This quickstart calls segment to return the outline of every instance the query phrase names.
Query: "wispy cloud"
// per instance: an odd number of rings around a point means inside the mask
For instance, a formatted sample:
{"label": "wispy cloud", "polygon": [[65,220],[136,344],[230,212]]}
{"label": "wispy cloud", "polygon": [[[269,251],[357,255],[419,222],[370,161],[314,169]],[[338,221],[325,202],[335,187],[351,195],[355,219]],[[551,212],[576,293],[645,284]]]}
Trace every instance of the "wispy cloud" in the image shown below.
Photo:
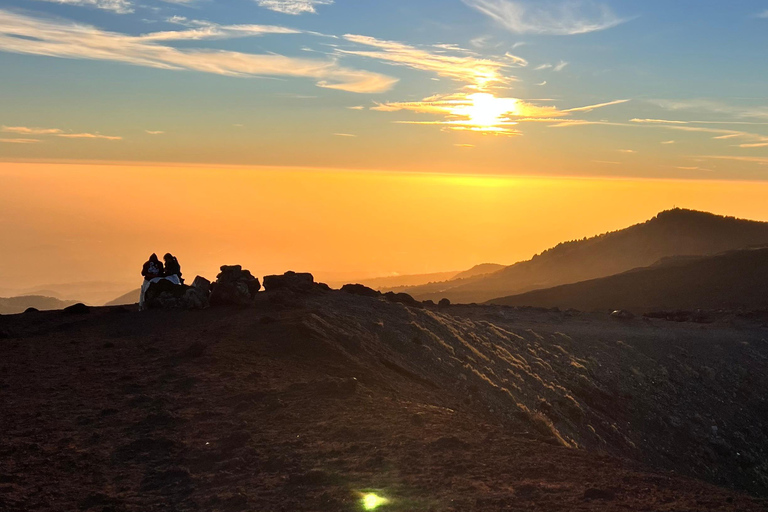
{"label": "wispy cloud", "polygon": [[676,141],[674,140],[668,140],[666,141],[662,141],[661,144],[665,145],[669,145],[676,144]]}
{"label": "wispy cloud", "polygon": [[0,143],[7,143],[24,144],[28,144],[42,142],[38,139],[22,138],[10,139],[0,138]]}
{"label": "wispy cloud", "polygon": [[658,99],[649,101],[652,103],[670,111],[694,111],[712,113],[744,119],[768,119],[768,107],[762,106],[753,107],[733,105],[718,101],[706,99],[680,100],[671,100]]}
{"label": "wispy cloud", "polygon": [[316,13],[316,6],[333,4],[335,0],[256,0],[258,5],[267,9],[286,14],[297,15],[308,13]]}
{"label": "wispy cloud", "polygon": [[550,69],[555,72],[559,72],[563,70],[569,63],[561,60],[558,64],[554,65],[550,63],[541,64],[533,69],[536,71],[540,71]]}
{"label": "wispy cloud", "polygon": [[385,103],[376,106],[371,109],[385,112],[408,111],[421,114],[441,115],[443,120],[427,121],[395,121],[400,124],[437,125],[452,130],[462,130],[495,135],[521,135],[516,125],[527,122],[547,122],[562,123],[569,126],[594,122],[572,119],[558,119],[567,116],[574,112],[586,112],[596,109],[623,103],[629,100],[619,100],[564,110],[560,110],[553,106],[542,106],[516,98],[496,97],[488,93],[437,95],[426,98],[422,101]]}
{"label": "wispy cloud", "polygon": [[[768,147],[768,136],[755,133],[738,130],[715,128],[701,125],[713,124],[717,125],[728,124],[743,124],[738,122],[733,123],[729,122],[687,121],[674,120],[652,119],[635,119],[631,119],[631,123],[646,125],[687,132],[712,134],[714,140],[744,139],[748,141],[735,146],[741,148],[757,148]],[[761,123],[746,123],[749,124],[763,124]]]}
{"label": "wispy cloud", "polygon": [[608,5],[589,0],[540,0],[536,1],[504,0],[462,0],[468,5],[487,15],[511,31],[523,34],[527,33],[557,35],[570,35],[581,34],[603,30],[614,27],[629,20],[617,16]]}
{"label": "wispy cloud", "polygon": [[506,63],[490,59],[479,58],[467,55],[458,56],[432,52],[399,42],[382,40],[367,36],[347,34],[343,37],[348,41],[359,44],[376,48],[378,51],[337,49],[340,54],[354,55],[372,58],[394,64],[435,73],[440,76],[451,78],[479,88],[495,83],[505,83],[515,79],[514,77],[502,75],[501,71],[507,67]]}
{"label": "wispy cloud", "polygon": [[530,63],[525,59],[507,52],[506,54],[505,52],[505,57],[512,61],[512,63],[523,67],[527,67]]}
{"label": "wispy cloud", "polygon": [[150,135],[156,135],[165,134],[165,131],[153,130],[145,130],[146,133]]}
{"label": "wispy cloud", "polygon": [[303,33],[299,30],[285,27],[262,25],[226,25],[224,26],[213,23],[197,22],[196,27],[185,30],[154,32],[139,36],[136,39],[140,41],[165,41],[230,39],[244,37],[256,37],[271,34],[298,34]]}
{"label": "wispy cloud", "polygon": [[634,123],[649,124],[687,124],[687,122],[683,121],[668,120],[658,119],[646,119],[634,118],[629,121]]}
{"label": "wispy cloud", "polygon": [[96,133],[59,133],[54,136],[58,137],[74,139],[92,139],[115,140],[122,140],[122,137],[118,136],[114,136],[104,135]]}
{"label": "wispy cloud", "polygon": [[588,112],[596,109],[625,103],[631,101],[627,99],[621,99],[619,100],[615,100],[608,102],[584,106],[564,110],[562,111],[568,113],[577,112]]}
{"label": "wispy cloud", "polygon": [[344,133],[334,133],[333,135],[341,137],[354,138],[358,136],[354,134]]}
{"label": "wispy cloud", "polygon": [[[103,60],[161,69],[194,71],[236,77],[276,76],[281,77],[302,77],[316,79],[316,86],[360,93],[383,92],[391,87],[398,79],[377,73],[343,67],[334,60],[316,60],[293,58],[275,54],[254,54],[229,51],[198,49],[180,49],[160,44],[152,40],[152,34],[133,36],[101,30],[92,26],[36,18],[0,10],[0,51],[75,59]],[[162,38],[169,38],[166,32]]]}
{"label": "wispy cloud", "polygon": [[0,127],[0,132],[21,134],[28,135],[42,135],[55,134],[62,133],[62,130],[54,128],[38,128],[18,126],[4,126],[4,125]]}
{"label": "wispy cloud", "polygon": [[[17,126],[0,126],[0,132],[21,134],[26,135],[51,135],[56,137],[69,138],[86,138],[112,140],[122,140],[122,137],[118,136],[103,135],[96,133],[70,133],[58,128],[44,128]],[[33,139],[5,139],[8,140],[27,140],[36,142],[39,140]]]}
{"label": "wispy cloud", "polygon": [[95,8],[112,11],[121,14],[126,14],[134,12],[133,4],[127,0],[38,0],[55,3]]}
{"label": "wispy cloud", "polygon": [[759,19],[760,18],[768,19],[768,9],[766,9],[766,10],[756,15]]}

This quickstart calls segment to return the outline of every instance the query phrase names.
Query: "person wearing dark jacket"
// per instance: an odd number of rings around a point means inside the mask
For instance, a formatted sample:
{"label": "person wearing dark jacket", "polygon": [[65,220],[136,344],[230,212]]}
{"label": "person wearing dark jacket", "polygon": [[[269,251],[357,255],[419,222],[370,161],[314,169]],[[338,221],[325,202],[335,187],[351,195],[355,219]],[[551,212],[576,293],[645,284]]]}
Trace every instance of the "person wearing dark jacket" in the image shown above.
{"label": "person wearing dark jacket", "polygon": [[183,284],[182,271],[181,273],[180,265],[176,257],[169,253],[164,255],[165,267],[165,277],[177,276],[179,283],[176,284]]}
{"label": "person wearing dark jacket", "polygon": [[155,253],[150,256],[148,261],[144,263],[141,274],[145,279],[147,281],[157,277],[162,277],[164,274],[164,270],[163,263],[159,261],[159,259]]}
{"label": "person wearing dark jacket", "polygon": [[139,306],[140,310],[144,310],[145,294],[149,286],[153,279],[159,278],[164,276],[164,268],[162,262],[160,262],[156,254],[153,253],[150,257],[148,261],[144,263],[141,274],[144,278],[141,288]]}

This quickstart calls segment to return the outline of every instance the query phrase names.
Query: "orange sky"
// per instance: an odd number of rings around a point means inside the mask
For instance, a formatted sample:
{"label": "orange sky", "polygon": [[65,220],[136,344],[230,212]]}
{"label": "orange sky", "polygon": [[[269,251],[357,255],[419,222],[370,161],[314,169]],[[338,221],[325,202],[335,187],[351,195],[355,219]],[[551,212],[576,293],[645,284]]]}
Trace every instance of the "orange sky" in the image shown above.
{"label": "orange sky", "polygon": [[21,288],[43,284],[99,280],[124,282],[127,287],[140,283],[139,268],[150,252],[177,254],[189,278],[199,273],[213,279],[220,264],[241,263],[258,275],[288,270],[311,271],[326,279],[464,269],[481,262],[514,263],[560,242],[617,229],[648,219],[661,210],[676,206],[768,221],[768,183],[587,178],[443,175],[389,172],[315,170],[311,169],[90,164],[0,163],[0,234],[5,250],[0,253],[0,288]]}

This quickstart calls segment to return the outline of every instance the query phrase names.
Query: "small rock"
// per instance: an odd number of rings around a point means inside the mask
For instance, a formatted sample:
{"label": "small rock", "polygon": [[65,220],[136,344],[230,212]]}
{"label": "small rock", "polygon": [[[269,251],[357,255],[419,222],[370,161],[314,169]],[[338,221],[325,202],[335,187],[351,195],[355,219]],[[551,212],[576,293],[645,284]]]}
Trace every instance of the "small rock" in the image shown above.
{"label": "small rock", "polygon": [[415,299],[410,295],[406,293],[400,293],[388,292],[383,295],[389,302],[398,303],[404,304],[404,305],[421,309],[425,306],[420,302]]}
{"label": "small rock", "polygon": [[90,313],[90,308],[82,303],[78,303],[67,307],[62,311],[66,314],[73,315],[82,315]]}

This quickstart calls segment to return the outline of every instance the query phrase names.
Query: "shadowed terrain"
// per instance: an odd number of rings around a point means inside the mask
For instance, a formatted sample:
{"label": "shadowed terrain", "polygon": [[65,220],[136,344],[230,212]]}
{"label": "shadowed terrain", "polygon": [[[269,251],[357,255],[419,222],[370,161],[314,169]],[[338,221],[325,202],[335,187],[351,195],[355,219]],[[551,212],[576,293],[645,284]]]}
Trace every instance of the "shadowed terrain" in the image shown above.
{"label": "shadowed terrain", "polygon": [[562,243],[535,256],[530,260],[514,264],[491,274],[400,289],[421,300],[431,299],[436,301],[446,297],[455,302],[483,302],[497,298],[616,274],[640,267],[646,267],[667,256],[710,255],[751,246],[768,244],[768,223],[739,219],[690,210],[675,209],[662,212],[649,221],[618,231],[586,239]]}
{"label": "shadowed terrain", "polygon": [[765,510],[759,497],[768,495],[766,378],[768,361],[768,329],[758,320],[730,316],[705,326],[653,320],[618,321],[608,316],[489,306],[420,307],[334,291],[302,294],[284,291],[259,293],[255,307],[217,308],[194,312],[158,310],[141,313],[125,308],[99,308],[77,314],[46,312],[0,317],[0,425],[5,441],[0,447],[0,510],[52,510],[144,511],[165,510],[360,510],[361,493],[374,490],[391,501],[384,510],[666,510]]}
{"label": "shadowed terrain", "polygon": [[682,257],[663,260],[650,267],[638,269],[612,276],[496,299],[489,302],[502,305],[571,308],[589,311],[593,310],[624,309],[639,313],[664,310],[728,309],[749,311],[768,308],[768,248],[734,251],[714,256],[700,257]]}

